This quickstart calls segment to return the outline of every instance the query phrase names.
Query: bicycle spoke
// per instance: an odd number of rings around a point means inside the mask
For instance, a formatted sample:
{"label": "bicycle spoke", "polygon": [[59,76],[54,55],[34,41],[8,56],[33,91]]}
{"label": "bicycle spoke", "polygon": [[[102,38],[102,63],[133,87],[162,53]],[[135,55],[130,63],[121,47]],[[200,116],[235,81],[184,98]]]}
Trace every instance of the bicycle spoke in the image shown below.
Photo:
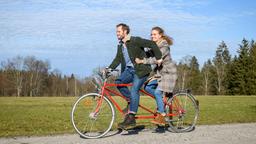
{"label": "bicycle spoke", "polygon": [[[181,121],[182,125],[183,127],[184,125],[184,123],[183,118],[184,120],[186,116],[185,112],[187,112],[187,101],[188,97],[186,93],[185,97],[184,104],[182,107],[182,123]],[[184,111],[184,112],[183,113],[183,111]]]}
{"label": "bicycle spoke", "polygon": [[92,130],[94,124],[96,120],[94,120],[91,124],[90,132],[91,134]]}
{"label": "bicycle spoke", "polygon": [[80,98],[75,104],[73,109],[72,110],[72,123],[76,131],[82,136],[86,138],[96,138],[101,137],[107,133],[111,128],[113,124],[114,120],[114,110],[112,105],[109,101],[105,99],[101,99],[100,95],[96,94],[91,94],[93,95],[84,95],[86,96]]}
{"label": "bicycle spoke", "polygon": [[[87,123],[86,121],[86,124],[84,128],[85,131],[87,127],[88,126],[90,126],[88,124],[89,122],[91,126],[91,121],[93,121],[89,119]],[[92,109],[88,111],[90,112],[93,112],[97,106],[96,104],[95,106],[91,108]],[[95,99],[94,101],[95,98],[92,97],[91,99],[93,102],[91,103],[94,103]],[[86,117],[87,117],[87,116],[86,115]]]}
{"label": "bicycle spoke", "polygon": [[195,103],[193,96],[187,93],[179,93],[175,95],[174,96],[174,97],[168,101],[167,107],[165,108],[170,109],[169,114],[174,114],[171,118],[171,120],[168,120],[170,126],[170,130],[177,132],[182,132],[191,130],[194,126],[195,125],[198,113],[198,109]]}
{"label": "bicycle spoke", "polygon": [[[88,122],[87,122],[84,128],[84,130],[86,130],[87,126],[88,126]],[[86,132],[87,131],[85,131],[85,132]]]}

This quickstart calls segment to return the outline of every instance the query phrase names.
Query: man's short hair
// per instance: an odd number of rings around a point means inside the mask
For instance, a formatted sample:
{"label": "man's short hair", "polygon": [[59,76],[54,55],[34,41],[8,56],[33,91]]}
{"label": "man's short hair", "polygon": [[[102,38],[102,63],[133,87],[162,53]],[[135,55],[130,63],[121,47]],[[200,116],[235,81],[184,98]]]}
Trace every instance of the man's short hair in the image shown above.
{"label": "man's short hair", "polygon": [[130,31],[130,30],[129,26],[123,23],[119,23],[121,24],[116,25],[116,27],[120,27],[121,26],[123,31],[126,30],[128,35]]}

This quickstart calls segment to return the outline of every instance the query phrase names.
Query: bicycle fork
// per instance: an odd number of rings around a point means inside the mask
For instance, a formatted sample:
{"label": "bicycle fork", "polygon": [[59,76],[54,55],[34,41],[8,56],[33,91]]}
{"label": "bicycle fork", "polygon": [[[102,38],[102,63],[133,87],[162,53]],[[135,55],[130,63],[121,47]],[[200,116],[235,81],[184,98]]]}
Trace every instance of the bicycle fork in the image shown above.
{"label": "bicycle fork", "polygon": [[[101,92],[101,94],[100,98],[96,99],[97,103],[96,107],[94,112],[92,112],[89,114],[89,118],[94,119],[92,120],[96,120],[98,115],[101,108],[102,103],[103,99],[104,88],[105,86],[103,86]],[[105,85],[105,83],[103,84]]]}

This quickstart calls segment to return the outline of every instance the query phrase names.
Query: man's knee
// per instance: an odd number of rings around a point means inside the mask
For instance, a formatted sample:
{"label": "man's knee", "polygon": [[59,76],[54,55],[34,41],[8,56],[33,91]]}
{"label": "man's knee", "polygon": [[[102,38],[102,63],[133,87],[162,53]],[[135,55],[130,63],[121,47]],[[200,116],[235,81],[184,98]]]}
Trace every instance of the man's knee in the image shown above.
{"label": "man's knee", "polygon": [[[115,82],[115,84],[122,84],[123,83],[120,79],[116,79]],[[119,90],[124,87],[122,86],[117,86],[117,89]]]}

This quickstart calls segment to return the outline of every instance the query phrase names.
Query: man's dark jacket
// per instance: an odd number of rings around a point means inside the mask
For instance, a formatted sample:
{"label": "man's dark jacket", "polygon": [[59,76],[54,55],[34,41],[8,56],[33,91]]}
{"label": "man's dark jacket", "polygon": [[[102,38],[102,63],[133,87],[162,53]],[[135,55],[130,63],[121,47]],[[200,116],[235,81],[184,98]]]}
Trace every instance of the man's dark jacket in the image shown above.
{"label": "man's dark jacket", "polygon": [[[150,40],[143,39],[139,37],[136,37],[130,36],[126,42],[125,44],[127,48],[129,56],[134,66],[135,70],[135,72],[139,78],[140,78],[147,75],[151,72],[151,66],[148,64],[136,64],[135,59],[136,58],[142,59],[147,56],[144,50],[145,47],[150,48],[151,48],[157,60],[159,60],[162,56],[161,52],[156,43]],[[121,71],[123,72],[125,69],[126,65],[124,57],[122,51],[122,44],[119,44],[117,49],[117,53],[116,56],[112,62],[109,67],[110,68],[115,69],[121,62]]]}

